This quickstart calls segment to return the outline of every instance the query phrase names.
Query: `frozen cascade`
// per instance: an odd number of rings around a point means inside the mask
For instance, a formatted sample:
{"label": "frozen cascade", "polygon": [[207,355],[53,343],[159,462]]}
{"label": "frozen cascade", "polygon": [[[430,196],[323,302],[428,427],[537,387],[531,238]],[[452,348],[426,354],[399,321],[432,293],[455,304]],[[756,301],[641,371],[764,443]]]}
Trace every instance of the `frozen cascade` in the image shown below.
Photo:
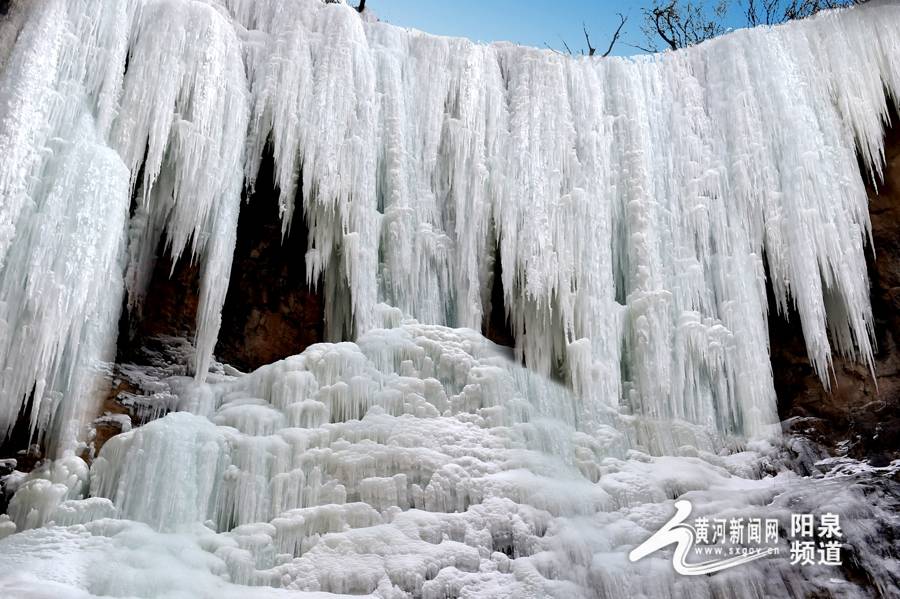
{"label": "frozen cascade", "polygon": [[[170,253],[177,258],[189,244],[204,263],[197,320],[198,372],[206,372],[217,335],[231,264],[243,179],[241,174],[248,115],[248,93],[238,38],[229,20],[213,6],[199,2],[74,0],[13,2],[2,29],[0,98],[8,108],[0,119],[0,147],[9,158],[0,169],[0,261],[3,292],[0,337],[0,386],[4,390],[0,407],[0,430],[5,437],[25,401],[33,395],[32,428],[46,429],[55,411],[43,409],[64,399],[68,405],[61,422],[86,399],[75,383],[112,356],[100,349],[115,346],[121,297],[127,288],[130,308],[139,310],[163,233]],[[41,228],[57,262],[41,263],[30,230]],[[60,199],[41,208],[58,171],[68,166],[72,174],[60,177],[55,189]],[[139,187],[131,226],[125,226],[134,187]],[[104,330],[79,338],[82,321]],[[57,233],[70,240],[71,249],[52,237],[50,226],[62,226]]]}
{"label": "frozen cascade", "polygon": [[[837,592],[846,597],[865,597],[867,592],[832,569],[793,567],[784,559],[759,560],[732,574],[682,578],[674,574],[665,552],[632,565],[626,553],[669,518],[674,497],[689,498],[709,517],[777,516],[786,523],[792,510],[844,513],[847,538],[859,566],[887,589],[898,582],[898,559],[878,540],[900,521],[886,500],[873,501],[873,488],[856,484],[855,465],[835,463],[828,477],[802,478],[782,467],[779,449],[761,441],[730,455],[703,428],[685,423],[663,426],[607,409],[592,430],[576,429],[577,399],[567,388],[516,365],[476,332],[404,321],[397,327],[371,330],[354,343],[318,344],[295,356],[237,377],[213,373],[205,384],[181,376],[172,382],[180,397],[179,411],[108,440],[88,475],[84,463],[72,455],[27,475],[14,496],[6,528],[23,531],[0,541],[0,571],[22,573],[0,577],[0,590],[32,589],[67,597],[233,597],[306,596],[314,592],[390,597],[727,597],[752,598]],[[655,428],[646,438],[663,446],[642,445],[644,427]],[[379,313],[396,322],[396,309],[379,308]]]}
{"label": "frozen cascade", "polygon": [[[478,329],[488,310],[494,246],[499,243],[505,302],[515,332],[517,355],[544,375],[561,369],[583,401],[580,417],[590,421],[599,405],[621,405],[650,416],[683,418],[731,433],[762,434],[776,417],[767,354],[765,279],[767,271],[781,312],[798,311],[811,361],[827,385],[832,348],[871,362],[870,315],[864,255],[868,219],[856,148],[878,177],[887,97],[900,86],[898,7],[887,3],[776,28],[741,31],[688,51],[634,59],[582,60],[504,44],[485,46],[362,21],[349,7],[316,2],[42,0],[14,3],[0,33],[5,114],[0,122],[0,144],[11,157],[0,173],[2,265],[29,248],[26,231],[44,182],[64,155],[51,149],[88,120],[92,138],[117,151],[128,170],[135,199],[124,275],[131,310],[140,310],[161,238],[176,259],[188,247],[204,268],[197,321],[197,377],[204,377],[214,349],[230,269],[242,184],[253,186],[264,144],[272,142],[285,234],[289,234],[297,197],[310,230],[309,283],[325,285],[329,338],[350,339],[374,327],[373,307],[382,300],[425,322]],[[3,359],[3,423],[7,430],[32,390],[46,395],[43,372],[22,376],[26,354],[14,352]],[[54,364],[74,363],[79,343],[45,345]],[[10,346],[24,333],[21,322],[4,318],[3,342]],[[91,215],[112,230],[115,210]],[[131,195],[119,186],[114,202],[127,206]],[[110,304],[122,285],[104,285]],[[59,331],[49,314],[45,326]]]}
{"label": "frozen cascade", "polygon": [[[798,313],[811,362],[827,385],[832,349],[871,363],[871,320],[864,252],[869,226],[857,148],[877,180],[888,100],[900,87],[900,7],[886,2],[782,26],[742,31],[681,52],[632,59],[576,60],[542,50],[437,37],[361,19],[349,7],[310,0],[251,2],[239,0],[14,1],[0,33],[4,114],[0,123],[0,146],[11,159],[0,168],[0,256],[5,286],[13,275],[7,264],[30,249],[27,231],[48,179],[66,155],[52,147],[79,132],[116,152],[130,173],[129,186],[108,190],[106,201],[133,208],[129,228],[109,235],[128,247],[124,277],[129,309],[139,312],[161,240],[174,259],[186,251],[203,266],[198,314],[196,374],[202,381],[213,355],[231,264],[242,186],[253,186],[264,145],[272,143],[285,236],[300,213],[311,231],[306,261],[311,284],[324,285],[329,339],[353,339],[376,326],[373,306],[384,301],[422,322],[477,329],[491,309],[508,311],[519,359],[539,373],[561,372],[583,400],[578,417],[589,423],[601,406],[620,406],[652,417],[686,419],[731,434],[764,434],[775,420],[766,326],[766,275],[782,314]],[[6,351],[2,358],[3,428],[8,429],[30,394],[76,396],[46,387],[47,374],[95,351],[48,337],[39,341],[51,366],[29,373],[30,353]],[[505,307],[489,305],[495,246],[499,246]],[[24,323],[4,316],[3,346],[12,347],[24,334]],[[100,226],[117,231],[120,209],[90,213]],[[54,336],[64,328],[48,313],[36,317]],[[115,281],[102,292],[110,305],[123,286]],[[91,305],[69,313],[79,321]]]}
{"label": "frozen cascade", "polygon": [[[783,560],[758,560],[735,575],[677,579],[664,552],[633,566],[626,553],[670,517],[674,497],[691,498],[711,514],[785,516],[796,508],[852,514],[847,532],[860,568],[882,584],[897,584],[898,560],[873,540],[897,523],[896,513],[864,498],[849,464],[828,464],[829,475],[803,479],[790,472],[769,436],[778,418],[768,354],[767,283],[780,314],[799,316],[810,361],[827,386],[832,351],[872,364],[871,313],[864,251],[870,236],[864,177],[880,178],[889,98],[900,98],[900,4],[878,1],[775,28],[743,30],[683,51],[629,59],[570,58],[541,50],[433,36],[362,19],[349,6],[312,0],[13,0],[0,29],[0,259],[0,436],[6,436],[23,410],[59,459],[16,480],[17,492],[1,525],[0,557],[1,595],[39,584],[52,596],[243,597],[245,584],[272,587],[253,596],[287,596],[287,590],[400,597],[763,596],[832,592],[863,597],[865,590],[831,570],[789,568]],[[265,145],[272,144],[284,236],[302,219],[309,228],[308,281],[325,289],[328,343],[241,377],[210,372],[231,266],[244,189],[254,186]],[[201,273],[192,379],[172,379],[181,410],[109,440],[90,469],[76,455],[115,346],[121,305],[136,314],[155,297],[149,284],[160,246],[175,259],[196,260]],[[516,339],[516,365],[475,332],[492,310],[506,310]],[[491,306],[495,248],[499,248],[504,306]]]}

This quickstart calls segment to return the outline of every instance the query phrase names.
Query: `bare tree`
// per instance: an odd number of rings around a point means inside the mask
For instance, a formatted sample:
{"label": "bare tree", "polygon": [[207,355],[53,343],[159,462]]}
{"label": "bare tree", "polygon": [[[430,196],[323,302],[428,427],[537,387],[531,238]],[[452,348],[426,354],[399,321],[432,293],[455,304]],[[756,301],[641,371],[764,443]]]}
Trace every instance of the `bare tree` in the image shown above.
{"label": "bare tree", "polygon": [[644,46],[632,45],[639,49],[650,52],[666,49],[674,50],[699,43],[723,33],[727,30],[724,21],[736,1],[742,9],[747,26],[772,25],[810,16],[822,10],[861,4],[868,0],[657,0],[652,6],[643,10],[643,21],[641,29],[646,41]]}
{"label": "bare tree", "polygon": [[[614,48],[617,42],[619,42],[625,25],[628,19],[625,15],[618,13],[619,22],[611,37],[606,50],[598,56],[605,57],[610,55]],[[582,23],[586,46],[586,50],[581,51],[581,55],[597,56],[597,48],[592,45],[589,32],[585,23]],[[571,48],[564,39],[561,39],[562,44],[567,53],[571,55],[574,54]],[[559,52],[545,42],[547,48],[559,53]]]}
{"label": "bare tree", "polygon": [[643,9],[644,21],[641,28],[647,42],[647,46],[638,48],[647,51],[654,52],[660,50],[660,41],[663,48],[674,50],[696,44],[724,33],[726,29],[722,22],[726,15],[729,7],[728,0],[718,0],[710,7],[701,0],[656,0],[651,7]]}
{"label": "bare tree", "polygon": [[864,3],[868,0],[746,0],[744,12],[748,26],[762,25],[772,25],[796,19],[806,18],[822,10],[838,8]]}

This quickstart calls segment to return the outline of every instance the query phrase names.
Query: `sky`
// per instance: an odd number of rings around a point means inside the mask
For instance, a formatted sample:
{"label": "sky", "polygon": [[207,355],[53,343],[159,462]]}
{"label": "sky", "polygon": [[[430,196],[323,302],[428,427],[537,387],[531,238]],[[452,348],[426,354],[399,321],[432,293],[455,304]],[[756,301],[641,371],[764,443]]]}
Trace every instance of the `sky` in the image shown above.
{"label": "sky", "polygon": [[[589,29],[592,43],[600,53],[604,52],[619,22],[617,12],[629,17],[622,35],[623,41],[643,46],[645,41],[640,29],[641,9],[651,4],[650,0],[390,0],[368,0],[367,5],[380,19],[401,27],[410,27],[436,34],[467,37],[477,41],[510,41],[530,46],[543,47],[547,45],[562,51],[564,38],[573,51],[578,52],[585,47],[582,23]],[[619,42],[611,53],[617,55],[631,55],[641,51]],[[740,26],[739,14],[731,17],[733,26]]]}

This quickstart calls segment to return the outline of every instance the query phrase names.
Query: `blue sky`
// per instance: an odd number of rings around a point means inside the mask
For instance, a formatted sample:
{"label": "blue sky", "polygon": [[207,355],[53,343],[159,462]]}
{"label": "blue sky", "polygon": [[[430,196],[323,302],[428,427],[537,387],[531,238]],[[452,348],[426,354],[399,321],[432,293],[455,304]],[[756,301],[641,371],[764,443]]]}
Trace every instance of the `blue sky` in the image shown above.
{"label": "blue sky", "polygon": [[[588,28],[593,43],[600,53],[604,51],[618,23],[617,13],[622,13],[629,18],[623,33],[624,40],[643,45],[644,39],[640,30],[641,8],[650,4],[649,0],[368,0],[367,4],[381,19],[398,26],[411,27],[437,34],[469,37],[477,41],[509,41],[542,48],[546,43],[557,49],[562,49],[564,38],[575,52],[585,47],[582,29],[582,21]],[[640,51],[620,43],[612,53],[622,55],[634,54]],[[733,15],[734,26],[740,26],[739,15]]]}

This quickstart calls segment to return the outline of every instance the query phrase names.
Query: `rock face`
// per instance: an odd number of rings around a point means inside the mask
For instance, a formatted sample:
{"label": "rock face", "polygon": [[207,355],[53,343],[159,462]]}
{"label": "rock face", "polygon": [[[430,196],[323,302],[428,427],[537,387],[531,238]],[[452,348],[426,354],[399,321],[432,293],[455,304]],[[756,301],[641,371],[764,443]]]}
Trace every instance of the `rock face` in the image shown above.
{"label": "rock face", "polygon": [[[280,218],[278,212],[271,153],[263,158],[256,189],[244,200],[254,208],[241,211],[232,272],[222,318],[222,325],[215,353],[216,359],[247,371],[303,351],[308,346],[323,340],[324,322],[324,305],[322,295],[307,285],[305,259],[307,248],[307,230],[302,218],[295,218],[292,230],[282,238]],[[154,272],[151,284],[153,300],[145,306],[137,322],[120,329],[119,361],[137,359],[141,348],[153,337],[170,336],[192,338],[198,301],[199,268],[184,257],[173,268],[169,259],[161,259]]]}
{"label": "rock face", "polygon": [[195,318],[199,301],[199,267],[191,261],[189,255],[185,255],[173,265],[171,258],[166,254],[163,241],[157,251],[158,259],[149,285],[153,298],[145,303],[136,314],[128,314],[124,308],[119,328],[119,336],[117,352],[117,363],[139,360],[140,349],[148,339],[159,336],[170,336],[192,338],[195,325]]}
{"label": "rock face", "polygon": [[798,318],[789,323],[773,313],[770,317],[770,337],[772,364],[780,415],[788,430],[807,434],[827,447],[847,451],[851,457],[870,460],[874,465],[881,465],[900,456],[900,334],[900,118],[895,111],[886,139],[884,183],[877,188],[870,186],[870,210],[874,242],[874,256],[868,260],[877,347],[874,380],[867,367],[836,356],[831,391],[826,390],[808,364]]}
{"label": "rock face", "polygon": [[214,352],[218,359],[239,369],[248,371],[302,351],[308,346],[324,340],[324,300],[322,294],[307,284],[305,256],[308,242],[308,232],[302,216],[295,218],[290,232],[282,239],[280,218],[278,213],[271,155],[267,154],[262,164],[256,188],[249,201],[255,204],[252,210],[241,210],[238,229],[237,244],[218,343]]}

